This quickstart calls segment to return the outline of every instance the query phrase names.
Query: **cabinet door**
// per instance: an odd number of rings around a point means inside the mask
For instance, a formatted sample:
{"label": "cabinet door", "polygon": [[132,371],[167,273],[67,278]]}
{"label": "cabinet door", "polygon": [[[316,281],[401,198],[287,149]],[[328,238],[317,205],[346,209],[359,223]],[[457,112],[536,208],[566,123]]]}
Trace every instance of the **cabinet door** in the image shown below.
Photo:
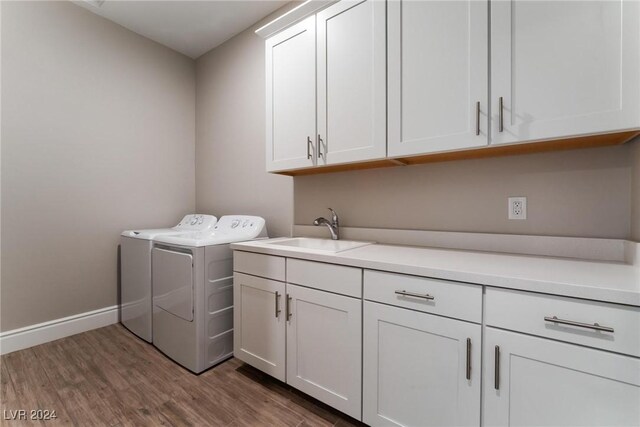
{"label": "cabinet door", "polygon": [[293,285],[287,284],[290,315],[287,330],[287,383],[309,395],[357,419],[361,419],[361,300]]}
{"label": "cabinet door", "polygon": [[480,421],[481,326],[470,323],[365,301],[364,332],[364,344],[363,421],[372,426],[478,426]]}
{"label": "cabinet door", "polygon": [[234,356],[243,361],[282,381],[285,381],[286,323],[284,307],[285,301],[285,287],[284,283],[238,273],[234,273]]}
{"label": "cabinet door", "polygon": [[440,1],[423,1],[395,0],[388,3],[388,122],[388,156],[399,156],[460,149],[488,145],[488,0]]}
{"label": "cabinet door", "polygon": [[317,14],[318,36],[318,144],[317,148],[319,164],[332,164],[386,157],[386,106],[385,1],[367,0],[363,1],[342,1]]}
{"label": "cabinet door", "polygon": [[612,0],[608,1],[493,1],[491,8],[491,39],[492,143],[504,143],[554,138],[640,127],[640,5],[638,1]]}
{"label": "cabinet door", "polygon": [[313,144],[316,134],[316,68],[315,45],[315,17],[311,17],[266,40],[266,85],[267,171],[301,168],[313,166],[315,161]]}
{"label": "cabinet door", "polygon": [[[640,359],[574,345],[486,327],[484,362],[484,426],[640,426]],[[496,347],[499,351],[496,360]]]}

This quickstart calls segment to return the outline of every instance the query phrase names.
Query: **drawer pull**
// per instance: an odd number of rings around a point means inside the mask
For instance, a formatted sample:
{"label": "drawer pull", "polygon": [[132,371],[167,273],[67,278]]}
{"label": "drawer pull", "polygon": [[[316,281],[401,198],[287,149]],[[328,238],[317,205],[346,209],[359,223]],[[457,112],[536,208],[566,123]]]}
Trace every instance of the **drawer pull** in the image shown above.
{"label": "drawer pull", "polygon": [[428,300],[433,300],[436,298],[435,297],[428,294],[421,294],[417,293],[409,292],[405,290],[396,290],[394,293],[402,296],[406,296],[420,298]]}
{"label": "drawer pull", "polygon": [[560,319],[555,316],[551,317],[544,317],[545,322],[550,322],[558,324],[568,325],[578,327],[613,333],[614,329],[610,327],[602,326],[597,323],[591,324],[579,322],[568,320]]}
{"label": "drawer pull", "polygon": [[280,295],[278,291],[276,291],[275,294],[275,317],[278,318],[281,311],[279,307],[279,303]]}
{"label": "drawer pull", "polygon": [[286,313],[286,320],[289,322],[292,316],[291,307],[291,303],[292,297],[287,294],[286,299],[286,307],[285,305]]}
{"label": "drawer pull", "polygon": [[504,130],[504,106],[503,97],[499,97],[499,108],[498,106],[499,112],[499,132],[503,132]]}
{"label": "drawer pull", "polygon": [[478,136],[480,135],[480,102],[477,102],[476,105],[476,126],[475,135]]}
{"label": "drawer pull", "polygon": [[495,390],[499,390],[500,382],[500,376],[499,372],[500,368],[500,347],[496,345],[494,349],[494,388]]}
{"label": "drawer pull", "polygon": [[466,345],[466,379],[469,380],[471,379],[471,338],[467,338]]}

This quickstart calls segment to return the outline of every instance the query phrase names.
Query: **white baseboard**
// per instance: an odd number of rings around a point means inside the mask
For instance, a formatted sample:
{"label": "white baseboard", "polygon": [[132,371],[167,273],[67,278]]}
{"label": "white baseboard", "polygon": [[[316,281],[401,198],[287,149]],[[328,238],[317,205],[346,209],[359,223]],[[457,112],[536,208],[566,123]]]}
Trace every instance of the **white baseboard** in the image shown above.
{"label": "white baseboard", "polygon": [[83,332],[117,323],[118,321],[118,306],[107,307],[96,310],[33,325],[0,333],[0,354],[4,354],[38,345]]}

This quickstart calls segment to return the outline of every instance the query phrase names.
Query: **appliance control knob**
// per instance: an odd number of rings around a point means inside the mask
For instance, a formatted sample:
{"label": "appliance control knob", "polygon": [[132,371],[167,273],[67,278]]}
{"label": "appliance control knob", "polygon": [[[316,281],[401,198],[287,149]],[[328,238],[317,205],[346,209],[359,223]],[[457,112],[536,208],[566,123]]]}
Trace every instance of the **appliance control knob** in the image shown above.
{"label": "appliance control knob", "polygon": [[233,220],[231,224],[231,228],[233,228],[233,229],[237,228],[240,223],[240,221],[238,220]]}
{"label": "appliance control knob", "polygon": [[190,225],[196,225],[198,221],[197,217],[193,217],[191,221],[190,220]]}

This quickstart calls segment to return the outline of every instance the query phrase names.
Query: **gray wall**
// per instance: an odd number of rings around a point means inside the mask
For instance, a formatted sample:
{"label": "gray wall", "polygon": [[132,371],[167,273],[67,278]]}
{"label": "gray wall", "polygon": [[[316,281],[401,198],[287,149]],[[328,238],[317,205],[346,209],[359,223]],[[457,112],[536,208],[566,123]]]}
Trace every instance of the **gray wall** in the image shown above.
{"label": "gray wall", "polygon": [[[295,224],[310,224],[318,215],[325,215],[327,206],[334,208],[340,215],[341,223],[346,226],[546,235],[618,238],[630,238],[631,152],[632,144],[622,146],[487,159],[480,159],[300,177],[295,177]],[[528,220],[522,221],[507,220],[507,196],[526,196],[528,200]]]}
{"label": "gray wall", "polygon": [[[242,213],[263,216],[266,220],[270,237],[290,235],[293,216],[293,178],[265,173],[265,87],[264,40],[253,33],[261,24],[256,24],[198,59],[196,65],[197,106],[196,131],[196,190],[197,210],[203,212],[213,212],[218,215]],[[287,5],[271,16],[278,16],[293,5]]]}
{"label": "gray wall", "polygon": [[631,217],[631,239],[640,242],[640,137],[633,143],[631,160],[633,165],[632,186],[632,193],[631,200],[632,204]]}
{"label": "gray wall", "polygon": [[[0,327],[2,331],[116,304],[116,246],[122,229],[171,226],[184,214],[195,210],[217,214],[246,213],[265,216],[272,236],[289,235],[295,214],[296,223],[309,224],[329,206],[338,209],[343,225],[350,226],[608,237],[640,239],[640,142],[620,147],[455,162],[304,177],[294,179],[265,173],[264,61],[263,41],[249,28],[195,62],[68,2],[2,2],[1,34],[2,38],[1,222],[2,248]],[[522,222],[506,220],[506,196],[525,195],[529,201],[529,220]]]}
{"label": "gray wall", "polygon": [[170,226],[195,207],[194,153],[195,85],[193,61],[68,2],[10,2],[2,1],[2,153],[2,223],[1,330],[7,330],[117,304],[116,250],[119,232],[129,228]]}

